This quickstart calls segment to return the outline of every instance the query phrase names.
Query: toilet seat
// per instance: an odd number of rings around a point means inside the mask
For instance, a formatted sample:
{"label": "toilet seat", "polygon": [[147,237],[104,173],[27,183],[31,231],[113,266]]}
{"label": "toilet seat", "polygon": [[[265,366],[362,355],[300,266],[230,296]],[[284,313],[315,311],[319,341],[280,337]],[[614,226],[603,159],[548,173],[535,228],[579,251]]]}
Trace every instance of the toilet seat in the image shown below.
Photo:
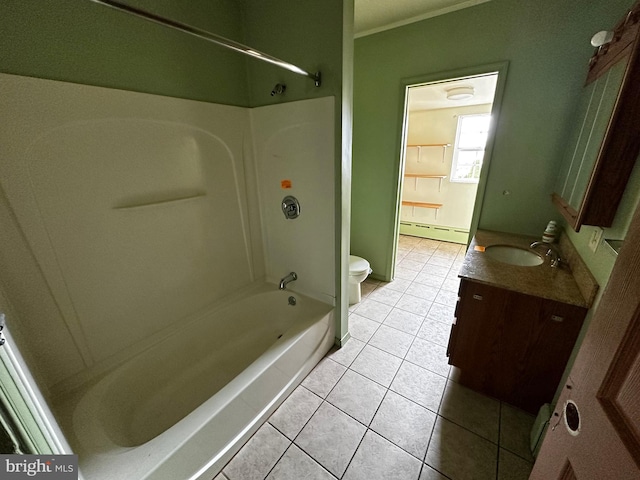
{"label": "toilet seat", "polygon": [[358,256],[350,255],[349,262],[349,276],[356,276],[371,273],[370,266],[368,261]]}

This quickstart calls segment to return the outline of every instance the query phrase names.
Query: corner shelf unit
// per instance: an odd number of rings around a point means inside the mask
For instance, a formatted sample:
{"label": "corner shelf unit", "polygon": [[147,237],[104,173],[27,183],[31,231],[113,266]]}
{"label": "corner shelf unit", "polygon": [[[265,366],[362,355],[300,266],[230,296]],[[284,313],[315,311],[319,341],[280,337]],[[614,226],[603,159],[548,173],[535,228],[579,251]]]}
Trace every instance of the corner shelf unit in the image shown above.
{"label": "corner shelf unit", "polygon": [[442,143],[440,144],[407,144],[407,148],[418,148],[418,162],[420,162],[421,155],[422,151],[422,148],[427,147],[438,147],[442,148],[442,164],[445,160],[446,152],[447,148],[451,147],[451,143]]}

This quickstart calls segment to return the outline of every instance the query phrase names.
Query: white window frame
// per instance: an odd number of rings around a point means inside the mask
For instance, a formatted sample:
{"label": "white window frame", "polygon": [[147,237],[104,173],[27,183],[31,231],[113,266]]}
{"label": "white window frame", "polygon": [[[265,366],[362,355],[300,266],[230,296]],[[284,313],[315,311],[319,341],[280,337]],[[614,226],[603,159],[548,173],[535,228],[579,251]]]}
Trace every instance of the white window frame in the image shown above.
{"label": "white window frame", "polygon": [[459,115],[457,123],[456,136],[454,146],[452,163],[451,167],[450,182],[457,183],[478,183],[483,161],[480,162],[478,166],[477,177],[467,178],[458,177],[456,173],[458,165],[458,156],[461,151],[468,152],[482,152],[482,158],[484,159],[485,145],[472,148],[459,148],[462,123],[465,118],[474,117],[487,117],[490,123],[491,117],[491,113],[483,113],[481,114],[475,114]]}

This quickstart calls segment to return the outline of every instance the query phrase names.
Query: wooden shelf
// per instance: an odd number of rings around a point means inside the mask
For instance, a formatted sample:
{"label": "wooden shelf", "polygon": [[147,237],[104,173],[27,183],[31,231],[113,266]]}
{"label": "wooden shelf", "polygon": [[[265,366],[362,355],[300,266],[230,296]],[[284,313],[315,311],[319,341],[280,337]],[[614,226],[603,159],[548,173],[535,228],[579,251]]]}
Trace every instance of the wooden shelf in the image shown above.
{"label": "wooden shelf", "polygon": [[405,173],[404,175],[405,177],[418,178],[434,178],[443,179],[447,177],[446,175],[441,175],[425,174],[409,173]]}
{"label": "wooden shelf", "polygon": [[437,218],[438,211],[443,205],[444,204],[426,202],[414,201],[409,201],[403,200],[402,203],[403,206],[410,206],[414,208],[416,207],[423,208],[427,208],[434,209],[436,210],[435,215],[436,220]]}
{"label": "wooden shelf", "polygon": [[418,162],[420,162],[421,155],[421,151],[423,147],[437,147],[442,148],[442,162],[444,163],[446,151],[448,147],[452,147],[450,143],[443,143],[439,144],[407,144],[407,148],[413,147],[418,148]]}
{"label": "wooden shelf", "polygon": [[443,178],[444,179],[448,177],[445,175],[422,174],[415,173],[405,173],[404,176],[410,178],[415,178],[414,185],[414,189],[418,190],[417,189],[417,178],[434,179],[439,179],[439,183],[438,192],[442,191],[441,190]]}
{"label": "wooden shelf", "polygon": [[449,143],[442,143],[438,144],[407,144],[407,147],[440,147],[444,148],[449,147],[452,145]]}
{"label": "wooden shelf", "polygon": [[444,205],[442,204],[426,202],[412,201],[407,201],[403,200],[401,205],[416,207],[428,208],[437,209],[441,208]]}

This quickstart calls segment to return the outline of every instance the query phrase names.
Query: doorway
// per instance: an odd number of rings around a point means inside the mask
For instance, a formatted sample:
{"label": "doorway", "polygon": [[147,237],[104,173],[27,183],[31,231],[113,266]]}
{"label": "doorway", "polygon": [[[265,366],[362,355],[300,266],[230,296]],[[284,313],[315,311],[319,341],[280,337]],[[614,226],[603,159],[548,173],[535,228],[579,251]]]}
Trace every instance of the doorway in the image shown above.
{"label": "doorway", "polygon": [[399,223],[398,233],[427,239],[451,242],[466,245],[470,239],[479,183],[481,179],[489,136],[493,129],[492,114],[499,75],[497,71],[424,83],[412,84],[406,86],[400,180]]}

